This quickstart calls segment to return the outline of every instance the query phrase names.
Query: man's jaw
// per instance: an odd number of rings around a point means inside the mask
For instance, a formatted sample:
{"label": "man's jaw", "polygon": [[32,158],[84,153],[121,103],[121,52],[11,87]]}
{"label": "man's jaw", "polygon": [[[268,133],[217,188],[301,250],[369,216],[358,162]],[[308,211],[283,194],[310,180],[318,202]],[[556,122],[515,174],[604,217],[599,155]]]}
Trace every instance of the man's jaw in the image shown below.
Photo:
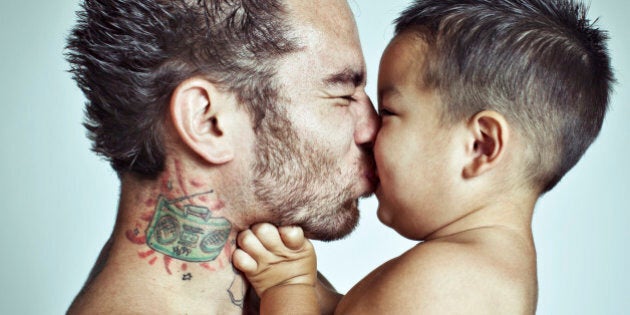
{"label": "man's jaw", "polygon": [[312,221],[301,224],[304,230],[305,235],[307,238],[321,241],[333,241],[342,239],[352,233],[358,224],[359,218],[358,203],[358,199],[350,199],[338,208],[341,214],[334,215],[337,219],[337,220],[325,222],[328,221],[322,217],[316,225]]}

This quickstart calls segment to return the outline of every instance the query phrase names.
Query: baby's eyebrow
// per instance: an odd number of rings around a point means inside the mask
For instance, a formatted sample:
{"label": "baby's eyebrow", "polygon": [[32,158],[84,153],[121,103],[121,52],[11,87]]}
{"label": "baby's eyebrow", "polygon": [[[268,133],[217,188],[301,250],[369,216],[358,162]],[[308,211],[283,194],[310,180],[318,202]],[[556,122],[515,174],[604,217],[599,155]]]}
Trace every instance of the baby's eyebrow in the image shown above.
{"label": "baby's eyebrow", "polygon": [[394,86],[393,85],[389,85],[377,91],[378,95],[377,97],[379,105],[381,103],[384,97],[389,96],[391,97],[394,96],[400,95],[400,91]]}

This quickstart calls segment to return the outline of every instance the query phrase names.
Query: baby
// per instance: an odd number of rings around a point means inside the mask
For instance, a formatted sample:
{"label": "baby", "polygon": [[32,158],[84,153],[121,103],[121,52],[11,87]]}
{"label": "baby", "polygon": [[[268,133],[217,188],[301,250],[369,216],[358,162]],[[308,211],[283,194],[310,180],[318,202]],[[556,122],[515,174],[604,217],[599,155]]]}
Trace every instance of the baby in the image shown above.
{"label": "baby", "polygon": [[240,248],[233,256],[234,265],[244,272],[261,298],[261,312],[284,314],[320,313],[324,303],[339,303],[330,307],[340,314],[534,314],[537,301],[536,253],[531,228],[533,210],[539,197],[554,187],[567,171],[574,166],[599,133],[607,107],[613,76],[605,44],[606,35],[587,20],[584,5],[568,0],[417,0],[397,19],[395,35],[382,56],[378,82],[378,102],[382,125],[373,148],[380,182],[377,191],[379,220],[405,237],[422,242],[368,274],[341,299],[328,298],[315,289],[316,260],[312,246],[298,228],[262,224],[240,234],[238,240]]}

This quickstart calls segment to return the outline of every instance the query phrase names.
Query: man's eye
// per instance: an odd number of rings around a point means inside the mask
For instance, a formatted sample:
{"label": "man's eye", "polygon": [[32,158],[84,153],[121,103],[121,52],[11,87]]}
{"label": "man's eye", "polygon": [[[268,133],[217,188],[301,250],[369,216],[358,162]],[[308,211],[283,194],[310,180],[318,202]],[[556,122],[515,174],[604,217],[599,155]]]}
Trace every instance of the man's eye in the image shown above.
{"label": "man's eye", "polygon": [[339,101],[339,105],[344,106],[349,106],[351,103],[356,101],[356,100],[352,95],[348,95],[346,96],[341,96],[337,98],[341,101]]}

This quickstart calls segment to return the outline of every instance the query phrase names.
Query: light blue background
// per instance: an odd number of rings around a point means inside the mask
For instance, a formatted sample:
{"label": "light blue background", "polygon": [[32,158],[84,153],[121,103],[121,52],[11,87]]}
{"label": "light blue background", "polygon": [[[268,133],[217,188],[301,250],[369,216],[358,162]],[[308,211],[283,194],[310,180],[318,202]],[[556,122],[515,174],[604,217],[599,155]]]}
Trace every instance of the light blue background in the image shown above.
{"label": "light blue background", "polygon": [[[119,181],[108,165],[91,153],[81,124],[83,97],[67,72],[68,66],[62,56],[64,41],[73,22],[78,2],[69,0],[45,1],[0,0],[0,92],[2,106],[0,173],[2,180],[0,187],[3,219],[0,223],[0,292],[0,314],[59,314],[64,312],[82,285],[114,223]],[[600,25],[611,32],[610,49],[618,80],[609,113],[600,136],[581,161],[556,188],[539,202],[534,219],[534,230],[538,251],[540,293],[538,314],[625,314],[630,312],[630,273],[625,269],[630,265],[628,249],[630,214],[630,190],[627,181],[630,176],[630,134],[629,85],[630,63],[629,20],[630,4],[622,0],[594,0],[591,6],[591,17],[600,17]],[[414,245],[381,225],[375,217],[376,200],[368,199],[362,202],[362,218],[358,230],[345,240],[326,244],[317,243],[320,268],[340,291],[344,292],[376,266]],[[380,55],[391,35],[391,21],[409,0],[383,1],[355,0],[351,2],[356,14],[369,72],[368,92],[374,99],[377,66]]]}

